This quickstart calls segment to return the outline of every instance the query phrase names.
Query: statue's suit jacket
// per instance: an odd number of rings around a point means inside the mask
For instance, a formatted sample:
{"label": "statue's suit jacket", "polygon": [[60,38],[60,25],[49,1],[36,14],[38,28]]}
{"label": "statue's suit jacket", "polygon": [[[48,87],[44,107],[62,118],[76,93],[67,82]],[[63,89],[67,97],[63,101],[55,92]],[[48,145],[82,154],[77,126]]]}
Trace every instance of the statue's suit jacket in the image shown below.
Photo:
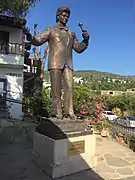
{"label": "statue's suit jacket", "polygon": [[[81,43],[78,40],[74,32],[73,32],[66,27],[61,26],[58,22],[55,26],[50,27],[46,28],[43,32],[32,38],[32,44],[38,46],[39,46],[43,44],[48,41],[49,48],[48,63],[48,70],[55,69],[63,69],[66,64],[70,69],[73,69],[72,56],[72,49],[74,49],[77,53],[81,53],[87,48],[88,44],[88,43],[83,40]],[[68,33],[65,33],[63,35],[63,30]],[[66,37],[63,36],[67,35],[66,36]]]}

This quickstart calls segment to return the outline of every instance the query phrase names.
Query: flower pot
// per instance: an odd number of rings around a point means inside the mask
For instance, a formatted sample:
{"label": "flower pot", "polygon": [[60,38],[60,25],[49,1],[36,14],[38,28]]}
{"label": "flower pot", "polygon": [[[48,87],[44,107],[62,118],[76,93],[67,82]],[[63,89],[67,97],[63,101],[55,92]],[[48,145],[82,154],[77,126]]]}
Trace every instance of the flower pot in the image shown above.
{"label": "flower pot", "polygon": [[104,127],[101,131],[101,136],[103,137],[107,137],[109,132],[108,128],[105,129]]}
{"label": "flower pot", "polygon": [[120,143],[124,143],[124,138],[123,137],[119,137],[119,141]]}

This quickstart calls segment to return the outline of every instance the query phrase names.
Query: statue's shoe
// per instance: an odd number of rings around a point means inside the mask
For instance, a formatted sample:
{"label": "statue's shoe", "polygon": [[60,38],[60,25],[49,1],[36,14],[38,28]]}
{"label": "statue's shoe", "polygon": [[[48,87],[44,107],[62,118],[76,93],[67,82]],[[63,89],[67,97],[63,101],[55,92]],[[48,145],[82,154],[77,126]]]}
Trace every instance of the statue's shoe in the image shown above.
{"label": "statue's shoe", "polygon": [[69,118],[72,120],[77,120],[77,116],[74,114],[69,114]]}
{"label": "statue's shoe", "polygon": [[56,117],[58,119],[63,119],[63,115],[61,114],[57,114]]}

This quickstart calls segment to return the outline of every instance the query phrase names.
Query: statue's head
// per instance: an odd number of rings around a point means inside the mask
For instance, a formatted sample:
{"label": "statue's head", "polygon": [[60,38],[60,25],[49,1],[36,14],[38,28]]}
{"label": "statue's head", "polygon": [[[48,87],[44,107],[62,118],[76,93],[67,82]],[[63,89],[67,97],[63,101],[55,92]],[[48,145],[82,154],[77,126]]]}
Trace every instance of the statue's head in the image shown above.
{"label": "statue's head", "polygon": [[68,7],[64,6],[65,7],[61,7],[57,9],[56,18],[56,22],[60,22],[61,24],[66,25],[66,24],[68,21],[70,14],[70,9]]}

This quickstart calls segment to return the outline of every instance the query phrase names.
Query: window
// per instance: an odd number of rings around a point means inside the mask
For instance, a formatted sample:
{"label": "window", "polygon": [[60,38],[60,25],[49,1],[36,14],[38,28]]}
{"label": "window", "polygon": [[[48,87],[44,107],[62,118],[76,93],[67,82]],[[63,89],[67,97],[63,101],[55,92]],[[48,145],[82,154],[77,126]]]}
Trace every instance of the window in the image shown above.
{"label": "window", "polygon": [[1,79],[0,77],[0,109],[5,107],[6,103],[6,97],[7,91],[6,93],[7,89],[7,80],[5,79]]}
{"label": "window", "polygon": [[5,31],[0,31],[0,53],[4,54],[8,54],[8,50],[9,38],[9,32]]}
{"label": "window", "polygon": [[135,116],[127,116],[128,120],[134,120],[135,122]]}
{"label": "window", "polygon": [[112,112],[108,112],[105,114],[110,115],[114,115]]}

